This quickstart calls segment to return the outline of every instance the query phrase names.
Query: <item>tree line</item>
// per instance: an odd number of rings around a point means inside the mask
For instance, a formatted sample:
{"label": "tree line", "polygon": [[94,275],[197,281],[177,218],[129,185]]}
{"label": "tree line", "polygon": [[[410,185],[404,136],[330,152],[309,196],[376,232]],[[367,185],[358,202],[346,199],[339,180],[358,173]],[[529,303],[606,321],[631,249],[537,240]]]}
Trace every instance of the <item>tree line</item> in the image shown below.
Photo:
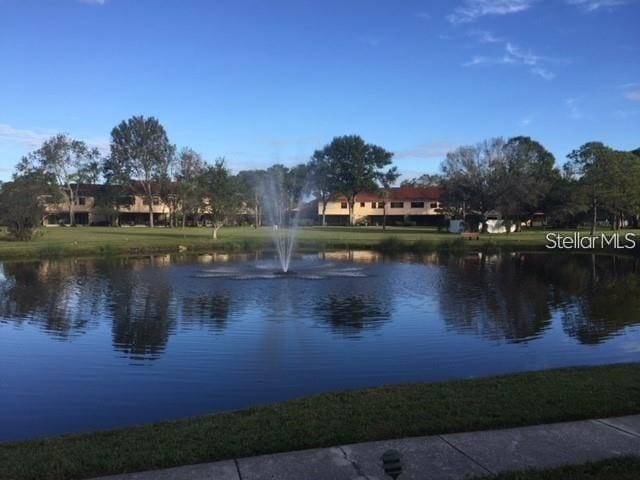
{"label": "tree line", "polygon": [[[254,227],[261,227],[266,200],[275,201],[268,185],[277,185],[277,202],[286,210],[293,210],[303,198],[313,196],[318,203],[322,224],[326,224],[326,209],[329,201],[338,195],[346,197],[350,224],[355,224],[355,203],[358,192],[375,192],[387,199],[400,174],[392,163],[393,153],[356,135],[339,136],[312,154],[308,162],[289,167],[277,164],[265,169],[246,170],[233,174],[224,157],[209,163],[194,149],[186,147],[179,150],[170,141],[164,127],[155,117],[133,116],[112,128],[109,154],[103,155],[83,142],[60,133],[45,141],[41,147],[22,158],[11,181],[0,185],[0,224],[6,225],[14,239],[29,239],[44,215],[44,202],[66,204],[70,225],[75,225],[74,209],[78,202],[81,185],[100,183],[108,188],[97,189],[94,210],[117,226],[120,208],[130,203],[132,195],[143,195],[148,206],[149,225],[154,226],[153,204],[157,197],[168,209],[169,226],[177,227],[206,214],[211,219],[214,239],[221,227],[235,221],[241,212],[252,212]],[[483,220],[488,211],[496,211],[519,228],[521,220],[543,211],[553,225],[568,226],[589,222],[594,233],[599,219],[607,218],[616,229],[630,220],[637,222],[640,209],[640,149],[629,152],[615,150],[599,142],[590,142],[571,152],[566,163],[559,168],[553,155],[538,142],[528,137],[515,137],[507,140],[496,138],[456,149],[447,154],[438,173],[403,181],[402,186],[438,186],[442,192],[442,215],[462,219],[474,215]],[[383,211],[386,225],[387,200]]]}
{"label": "tree line", "polygon": [[520,136],[507,139],[493,138],[474,145],[462,146],[447,154],[439,174],[427,174],[415,179],[404,181],[402,185],[425,186],[439,186],[443,193],[444,212],[452,218],[477,217],[484,226],[487,212],[498,212],[509,226],[514,224],[519,230],[523,220],[529,219],[536,213],[543,213],[551,227],[577,227],[583,224],[590,224],[591,235],[595,234],[599,222],[606,221],[615,230],[627,225],[637,228],[640,211],[640,149],[629,151],[616,150],[599,142],[588,142],[568,154],[566,162],[559,168],[553,155],[538,142],[528,137]]}

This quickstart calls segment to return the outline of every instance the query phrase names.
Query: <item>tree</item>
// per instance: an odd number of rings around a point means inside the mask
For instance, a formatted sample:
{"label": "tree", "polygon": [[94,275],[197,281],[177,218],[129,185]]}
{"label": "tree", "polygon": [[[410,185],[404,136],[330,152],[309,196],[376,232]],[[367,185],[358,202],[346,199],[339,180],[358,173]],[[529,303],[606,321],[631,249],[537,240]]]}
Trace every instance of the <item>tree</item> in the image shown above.
{"label": "tree", "polygon": [[464,219],[469,211],[477,212],[483,220],[487,211],[495,208],[494,169],[496,162],[500,161],[503,154],[504,141],[498,137],[472,146],[464,146],[448,153],[441,166],[444,198],[453,207],[455,216],[460,216]]}
{"label": "tree", "polygon": [[615,186],[615,179],[612,170],[614,164],[610,163],[612,150],[600,142],[588,142],[568,155],[569,162],[565,166],[567,173],[578,180],[579,187],[587,199],[591,213],[591,227],[590,231],[592,236],[596,233],[599,209],[605,202],[607,197]]}
{"label": "tree", "polygon": [[178,158],[176,175],[177,187],[177,196],[182,209],[182,227],[184,228],[186,224],[187,215],[196,216],[201,209],[204,195],[202,189],[201,177],[205,171],[206,165],[200,154],[190,148],[186,147],[180,151]]}
{"label": "tree", "polygon": [[326,226],[326,207],[332,196],[336,193],[337,185],[337,170],[334,160],[330,154],[330,146],[327,146],[314,152],[308,165],[311,191],[322,206],[322,211],[321,215],[322,221],[322,226]]}
{"label": "tree", "polygon": [[262,225],[262,217],[263,203],[261,191],[265,182],[266,174],[265,170],[247,170],[239,172],[236,176],[242,196],[243,203],[249,208],[253,209],[255,218],[254,227],[256,229]]}
{"label": "tree", "polygon": [[491,173],[496,206],[507,221],[507,232],[510,232],[510,224],[514,221],[519,231],[521,215],[529,216],[539,210],[543,198],[548,194],[551,187],[558,174],[555,164],[555,158],[539,142],[523,136],[509,139],[503,147],[503,155],[499,155],[491,167]]}
{"label": "tree", "polygon": [[154,187],[167,178],[170,164],[174,158],[175,148],[169,141],[165,129],[155,117],[134,116],[122,122],[111,131],[111,156],[105,167],[110,177],[134,187],[133,181],[138,181],[142,188],[148,204],[150,228],[154,226],[153,205]]}
{"label": "tree", "polygon": [[39,169],[45,173],[59,191],[68,208],[70,225],[75,226],[74,206],[78,201],[78,189],[82,183],[95,183],[99,175],[99,164],[100,152],[95,148],[89,148],[84,142],[75,140],[64,134],[58,134],[43,143],[42,147],[23,158],[17,169],[23,174]]}
{"label": "tree", "polygon": [[381,174],[380,181],[381,186],[380,190],[384,201],[383,204],[383,230],[386,230],[387,216],[387,211],[389,202],[391,198],[391,189],[393,185],[399,176],[396,167],[394,167],[382,175]]}
{"label": "tree", "polygon": [[410,179],[406,179],[401,182],[401,187],[437,187],[441,186],[442,180],[442,176],[438,174],[424,174],[419,177]]}
{"label": "tree", "polygon": [[362,138],[356,135],[346,135],[348,136],[335,137],[326,148],[326,153],[335,167],[336,176],[335,187],[335,192],[343,194],[347,198],[349,210],[350,226],[355,224],[354,208],[356,195],[361,192],[377,190],[379,181],[385,173],[382,169],[389,166],[392,161],[393,154],[378,146],[366,143]]}
{"label": "tree", "polygon": [[218,159],[213,166],[209,166],[202,175],[202,180],[203,190],[207,200],[207,211],[211,214],[213,226],[213,239],[217,239],[218,230],[224,226],[234,221],[239,211],[241,204],[241,196],[236,178],[232,176],[228,168],[224,159]]}
{"label": "tree", "polygon": [[2,184],[0,190],[0,224],[7,226],[10,237],[16,240],[26,241],[32,239],[34,230],[40,225],[45,212],[45,203],[44,199],[47,194],[58,195],[59,191],[48,188],[52,180],[47,174],[41,171],[37,171],[15,176],[13,181]]}

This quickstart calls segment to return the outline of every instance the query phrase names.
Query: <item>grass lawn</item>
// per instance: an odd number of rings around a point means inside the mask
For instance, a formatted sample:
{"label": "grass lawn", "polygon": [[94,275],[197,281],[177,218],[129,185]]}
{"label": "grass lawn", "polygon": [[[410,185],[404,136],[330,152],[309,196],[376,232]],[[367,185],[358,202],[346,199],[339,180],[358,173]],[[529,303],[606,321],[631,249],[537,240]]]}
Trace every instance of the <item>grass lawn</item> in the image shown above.
{"label": "grass lawn", "polygon": [[[272,248],[269,228],[254,229],[250,227],[231,227],[220,229],[218,240],[213,240],[210,228],[191,228],[181,229],[132,227],[126,228],[94,227],[55,227],[40,229],[33,242],[9,242],[5,231],[0,230],[0,258],[7,259],[48,258],[63,256],[84,256],[118,254],[167,253],[178,251],[179,246],[186,247],[188,251],[203,252],[215,250],[232,251],[253,251],[263,248]],[[502,248],[514,250],[519,249],[544,249],[546,232],[534,231],[495,235],[481,235],[479,240],[462,240],[459,235],[438,231],[433,228],[412,228],[390,227],[385,232],[379,227],[306,227],[299,231],[299,248],[316,250],[348,248],[362,248],[399,251],[406,250],[424,251],[453,248],[462,249]]]}
{"label": "grass lawn", "polygon": [[640,458],[634,457],[621,458],[606,460],[587,464],[540,471],[529,471],[509,473],[488,477],[483,477],[483,479],[504,480],[615,480],[635,480],[640,479]]}
{"label": "grass lawn", "polygon": [[508,427],[640,413],[640,363],[583,368],[563,369],[431,384],[417,383],[314,395],[286,402],[238,411],[122,429],[0,445],[0,479],[25,480],[76,479],[293,450],[403,437]]}

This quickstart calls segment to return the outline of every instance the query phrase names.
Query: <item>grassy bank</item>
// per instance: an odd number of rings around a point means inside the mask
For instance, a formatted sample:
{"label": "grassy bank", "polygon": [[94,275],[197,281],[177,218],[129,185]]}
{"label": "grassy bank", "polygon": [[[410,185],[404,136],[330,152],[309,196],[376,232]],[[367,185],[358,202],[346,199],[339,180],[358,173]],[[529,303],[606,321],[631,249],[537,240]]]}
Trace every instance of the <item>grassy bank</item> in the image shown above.
{"label": "grassy bank", "polygon": [[640,478],[640,458],[634,457],[625,457],[623,458],[610,459],[577,466],[571,466],[539,471],[530,471],[507,473],[495,476],[483,477],[483,480],[493,479],[494,480],[556,480],[560,479],[565,480],[636,480]]}
{"label": "grassy bank", "polygon": [[[234,227],[224,228],[220,231],[218,240],[212,240],[211,229],[203,228],[172,229],[166,228],[157,228],[58,227],[40,229],[32,242],[10,242],[5,232],[0,230],[0,259],[18,259],[131,254],[170,253],[180,249],[195,252],[224,251],[251,251],[273,248],[269,228]],[[455,252],[481,250],[493,251],[508,250],[543,249],[546,242],[545,232],[536,231],[497,235],[481,235],[479,240],[464,240],[460,236],[427,228],[407,228],[391,227],[384,231],[378,227],[309,227],[299,230],[299,248],[318,250],[352,248],[376,249],[386,253],[442,251]]]}
{"label": "grassy bank", "polygon": [[121,473],[284,451],[410,436],[477,430],[640,413],[640,363],[599,367],[564,369],[468,380],[426,384],[418,383],[315,395],[277,404],[183,420],[165,422],[118,430],[0,445],[0,478],[13,480],[76,479],[115,473]]}

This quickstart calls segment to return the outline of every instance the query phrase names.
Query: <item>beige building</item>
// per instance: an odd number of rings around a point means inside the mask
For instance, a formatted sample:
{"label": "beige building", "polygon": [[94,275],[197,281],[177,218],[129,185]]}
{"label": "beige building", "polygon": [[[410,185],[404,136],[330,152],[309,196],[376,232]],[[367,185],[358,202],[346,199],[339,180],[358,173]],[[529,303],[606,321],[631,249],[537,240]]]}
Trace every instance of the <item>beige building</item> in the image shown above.
{"label": "beige building", "polygon": [[[112,223],[112,218],[117,216],[119,225],[149,225],[149,209],[147,197],[140,192],[121,196],[114,199],[107,200],[110,186],[90,184],[79,185],[78,192],[73,208],[76,225],[104,225]],[[59,203],[46,203],[45,208],[45,216],[42,223],[46,226],[69,224],[69,205],[63,201]],[[154,217],[154,223],[161,225],[167,222],[171,211],[169,205],[163,203],[158,195],[154,195],[152,205]]]}
{"label": "beige building", "polygon": [[[436,187],[397,187],[390,190],[386,201],[382,194],[364,192],[356,195],[354,210],[355,224],[381,225],[386,209],[387,225],[436,225],[443,217],[440,200],[442,191]],[[328,202],[325,213],[327,225],[345,225],[349,223],[349,208],[347,198],[342,195]],[[318,204],[318,216],[322,215],[322,203]]]}

